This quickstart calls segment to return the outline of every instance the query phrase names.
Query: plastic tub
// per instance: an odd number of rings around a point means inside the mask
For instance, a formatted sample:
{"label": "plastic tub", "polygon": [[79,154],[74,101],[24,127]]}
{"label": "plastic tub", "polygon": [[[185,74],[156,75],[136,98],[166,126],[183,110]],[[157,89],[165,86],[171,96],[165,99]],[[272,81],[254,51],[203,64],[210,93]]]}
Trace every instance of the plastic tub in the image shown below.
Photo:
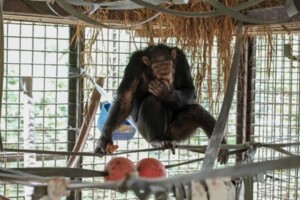
{"label": "plastic tub", "polygon": [[[133,138],[136,131],[136,130],[126,119],[112,134],[112,139],[115,140],[129,140]],[[108,116],[109,109],[111,105],[109,102],[103,104],[101,109],[99,119],[98,117],[97,127],[102,133],[103,129],[103,128]]]}

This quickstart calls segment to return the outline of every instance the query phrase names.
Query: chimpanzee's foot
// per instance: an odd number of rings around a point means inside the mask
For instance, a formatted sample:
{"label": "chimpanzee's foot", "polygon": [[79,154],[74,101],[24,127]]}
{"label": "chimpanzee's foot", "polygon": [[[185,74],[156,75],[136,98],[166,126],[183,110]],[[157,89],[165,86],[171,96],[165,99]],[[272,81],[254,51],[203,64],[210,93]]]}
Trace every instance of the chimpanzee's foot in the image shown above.
{"label": "chimpanzee's foot", "polygon": [[171,150],[173,152],[171,153],[175,155],[175,153],[176,141],[172,140],[174,141],[166,140],[161,141],[159,140],[154,140],[156,141],[152,141],[151,144],[154,147],[163,147]]}
{"label": "chimpanzee's foot", "polygon": [[220,149],[220,151],[218,155],[218,162],[221,164],[226,164],[228,161],[229,157],[229,153],[227,149]]}

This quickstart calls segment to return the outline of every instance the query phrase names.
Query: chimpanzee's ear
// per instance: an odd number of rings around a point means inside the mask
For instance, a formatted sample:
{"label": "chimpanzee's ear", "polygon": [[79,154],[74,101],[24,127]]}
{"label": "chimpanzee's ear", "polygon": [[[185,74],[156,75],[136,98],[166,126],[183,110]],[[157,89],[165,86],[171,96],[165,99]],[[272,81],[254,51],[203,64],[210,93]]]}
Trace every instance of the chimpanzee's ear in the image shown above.
{"label": "chimpanzee's ear", "polygon": [[172,49],[171,53],[171,57],[174,61],[175,60],[177,56],[177,52],[175,47],[174,49]]}
{"label": "chimpanzee's ear", "polygon": [[149,66],[150,62],[149,64],[149,60],[147,56],[142,56],[142,60],[145,65]]}

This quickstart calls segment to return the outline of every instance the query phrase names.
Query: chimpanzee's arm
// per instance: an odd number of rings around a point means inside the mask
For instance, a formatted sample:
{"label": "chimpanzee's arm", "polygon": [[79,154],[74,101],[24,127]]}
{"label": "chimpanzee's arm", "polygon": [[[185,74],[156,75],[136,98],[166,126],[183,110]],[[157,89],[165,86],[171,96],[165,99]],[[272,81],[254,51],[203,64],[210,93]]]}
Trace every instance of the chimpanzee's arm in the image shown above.
{"label": "chimpanzee's arm", "polygon": [[190,66],[187,60],[185,55],[180,49],[176,49],[177,53],[177,56],[175,66],[176,64],[175,69],[174,86],[165,96],[162,100],[166,105],[174,109],[175,110],[179,109],[187,105],[187,104],[191,104],[195,102],[196,98],[195,89],[190,69]]}
{"label": "chimpanzee's arm", "polygon": [[132,107],[133,100],[138,83],[145,67],[141,60],[142,55],[142,51],[137,51],[132,55],[126,68],[125,69],[124,76],[117,91],[117,95],[115,100],[110,109],[109,113],[108,118],[104,126],[102,134],[97,143],[97,147],[95,152],[99,152],[106,153],[106,148],[107,144],[113,144],[112,137],[112,133],[130,114]]}

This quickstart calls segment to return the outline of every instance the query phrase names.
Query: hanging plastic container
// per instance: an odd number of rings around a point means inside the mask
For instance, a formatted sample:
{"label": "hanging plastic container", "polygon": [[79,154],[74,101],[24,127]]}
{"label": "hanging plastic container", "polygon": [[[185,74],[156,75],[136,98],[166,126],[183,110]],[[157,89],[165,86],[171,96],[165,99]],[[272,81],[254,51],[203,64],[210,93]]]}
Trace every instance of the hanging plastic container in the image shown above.
{"label": "hanging plastic container", "polygon": [[[125,120],[112,134],[112,139],[115,140],[128,140],[132,139],[136,131],[136,129],[127,121],[129,120]],[[111,105],[109,102],[103,104],[101,109],[97,124],[98,129],[102,132],[103,130],[103,128],[108,116],[109,109]]]}

